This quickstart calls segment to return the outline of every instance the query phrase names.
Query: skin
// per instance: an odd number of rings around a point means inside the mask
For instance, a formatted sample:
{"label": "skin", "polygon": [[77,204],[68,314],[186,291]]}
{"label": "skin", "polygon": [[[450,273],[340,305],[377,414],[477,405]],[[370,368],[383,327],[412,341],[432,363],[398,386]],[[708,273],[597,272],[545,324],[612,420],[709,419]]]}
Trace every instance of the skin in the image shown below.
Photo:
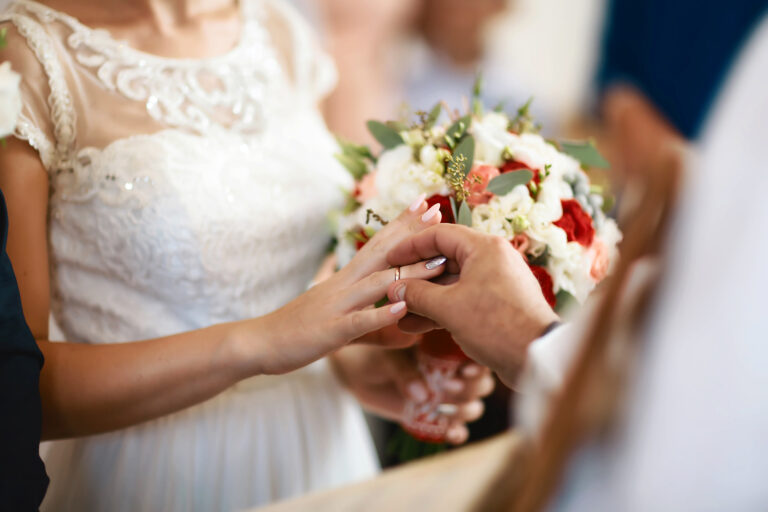
{"label": "skin", "polygon": [[606,91],[601,104],[602,115],[606,133],[610,134],[610,141],[613,147],[611,155],[624,181],[630,181],[647,172],[663,154],[680,152],[686,142],[682,135],[665,119],[663,115],[642,93],[631,87],[625,86],[615,86]]}
{"label": "skin", "polygon": [[[87,435],[126,427],[179,410],[212,397],[242,379],[256,375],[286,373],[336,351],[335,368],[361,400],[374,395],[367,390],[383,381],[394,383],[389,389],[403,400],[402,390],[414,388],[415,373],[393,375],[388,364],[376,382],[356,380],[362,366],[368,368],[367,376],[375,377],[377,369],[369,364],[376,350],[383,359],[400,357],[380,347],[368,348],[368,357],[345,357],[342,348],[352,342],[402,346],[403,339],[393,340],[380,330],[405,316],[405,308],[369,307],[384,295],[395,274],[385,261],[385,254],[402,239],[440,221],[440,214],[425,219],[426,203],[419,201],[370,241],[347,267],[276,311],[262,317],[208,327],[163,338],[116,344],[91,345],[47,342],[50,310],[50,290],[47,219],[49,186],[47,174],[36,152],[22,141],[11,138],[0,153],[0,187],[6,196],[9,218],[8,252],[17,274],[25,317],[46,358],[39,385],[43,404],[43,437],[47,439]],[[93,27],[105,28],[137,49],[164,56],[198,58],[224,53],[236,43],[241,23],[236,3],[228,0],[164,1],[101,0],[95,3],[57,0],[46,3]],[[472,402],[485,390],[482,375],[473,375],[463,386],[468,391],[454,400],[460,404]],[[402,278],[432,278],[442,273],[442,267],[429,272],[421,263],[402,269]],[[372,407],[379,408],[382,398],[377,394]],[[458,424],[466,420],[459,407]],[[355,354],[363,354],[363,348],[355,347]]]}
{"label": "skin", "polygon": [[559,319],[544,298],[538,283],[520,254],[505,239],[478,233],[463,226],[443,224],[429,228],[403,241],[388,254],[388,261],[393,265],[402,265],[441,254],[449,259],[447,270],[451,275],[443,277],[440,283],[409,279],[390,284],[388,292],[389,300],[405,300],[411,315],[400,321],[400,328],[407,332],[424,332],[439,326],[448,330],[467,355],[477,362],[493,369],[507,386],[513,387],[518,373],[525,361],[528,345],[542,334],[546,328]]}

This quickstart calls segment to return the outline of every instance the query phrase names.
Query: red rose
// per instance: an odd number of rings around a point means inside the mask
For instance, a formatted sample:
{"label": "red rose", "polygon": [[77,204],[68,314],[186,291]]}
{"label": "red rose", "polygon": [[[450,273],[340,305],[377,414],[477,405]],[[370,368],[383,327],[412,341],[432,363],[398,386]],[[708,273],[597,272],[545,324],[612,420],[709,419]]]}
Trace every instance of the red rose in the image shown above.
{"label": "red rose", "polygon": [[440,211],[442,215],[441,223],[450,223],[452,224],[456,222],[453,213],[449,197],[438,194],[436,194],[426,199],[428,207],[432,207],[435,203],[440,205]]}
{"label": "red rose", "polygon": [[355,238],[355,242],[356,248],[359,251],[370,239],[368,235],[364,229],[360,227],[355,234],[356,234]]}
{"label": "red rose", "polygon": [[540,175],[540,171],[537,169],[532,169],[527,165],[521,162],[514,160],[510,160],[506,162],[499,168],[502,175],[509,172],[525,169],[531,170],[533,174],[533,180],[536,185],[539,185],[541,180]]}
{"label": "red rose", "polygon": [[545,299],[552,308],[554,309],[556,302],[556,298],[553,289],[553,280],[546,270],[542,266],[528,265],[531,271],[538,281]]}
{"label": "red rose", "polygon": [[568,199],[566,200],[561,200],[563,214],[561,218],[553,223],[565,231],[569,242],[575,241],[585,247],[591,247],[595,232],[591,217],[584,211],[578,201],[574,199]]}

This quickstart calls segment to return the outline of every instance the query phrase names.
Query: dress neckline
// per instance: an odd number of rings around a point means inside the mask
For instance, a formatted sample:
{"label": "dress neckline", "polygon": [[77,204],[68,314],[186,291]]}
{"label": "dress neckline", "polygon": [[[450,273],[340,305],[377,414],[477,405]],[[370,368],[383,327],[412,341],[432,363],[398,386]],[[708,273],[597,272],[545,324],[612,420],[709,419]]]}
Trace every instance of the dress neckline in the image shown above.
{"label": "dress neckline", "polygon": [[132,55],[138,60],[185,65],[215,64],[224,61],[228,61],[241,55],[242,51],[246,49],[250,39],[249,34],[254,33],[253,26],[253,16],[249,16],[245,4],[249,0],[238,0],[238,7],[241,24],[239,37],[233,47],[223,53],[207,57],[168,57],[143,51],[132,46],[123,40],[115,38],[109,30],[101,28],[94,28],[85,24],[75,17],[62,11],[53,8],[34,0],[16,0],[12,3],[24,6],[29,9],[37,11],[40,16],[50,19],[56,19],[64,23],[71,28],[74,32],[78,32],[98,39],[100,44],[109,44],[119,49],[120,53]]}

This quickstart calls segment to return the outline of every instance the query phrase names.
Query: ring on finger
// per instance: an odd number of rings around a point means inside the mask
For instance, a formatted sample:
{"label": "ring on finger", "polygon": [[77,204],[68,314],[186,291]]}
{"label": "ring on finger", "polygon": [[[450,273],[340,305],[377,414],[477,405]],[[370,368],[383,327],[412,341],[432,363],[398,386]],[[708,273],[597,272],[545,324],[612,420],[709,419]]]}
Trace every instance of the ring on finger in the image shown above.
{"label": "ring on finger", "polygon": [[397,266],[399,267],[394,267],[394,280],[395,282],[400,280],[401,276],[401,267]]}

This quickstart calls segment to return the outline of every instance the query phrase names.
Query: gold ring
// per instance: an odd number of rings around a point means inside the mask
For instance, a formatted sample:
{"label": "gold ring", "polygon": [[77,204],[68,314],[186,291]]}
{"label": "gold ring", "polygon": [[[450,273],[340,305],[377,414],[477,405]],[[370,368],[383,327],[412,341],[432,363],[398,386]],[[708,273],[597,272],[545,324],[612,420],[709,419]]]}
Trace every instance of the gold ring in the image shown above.
{"label": "gold ring", "polygon": [[400,267],[394,267],[395,274],[394,276],[394,280],[395,282],[401,279],[400,278],[401,271]]}

